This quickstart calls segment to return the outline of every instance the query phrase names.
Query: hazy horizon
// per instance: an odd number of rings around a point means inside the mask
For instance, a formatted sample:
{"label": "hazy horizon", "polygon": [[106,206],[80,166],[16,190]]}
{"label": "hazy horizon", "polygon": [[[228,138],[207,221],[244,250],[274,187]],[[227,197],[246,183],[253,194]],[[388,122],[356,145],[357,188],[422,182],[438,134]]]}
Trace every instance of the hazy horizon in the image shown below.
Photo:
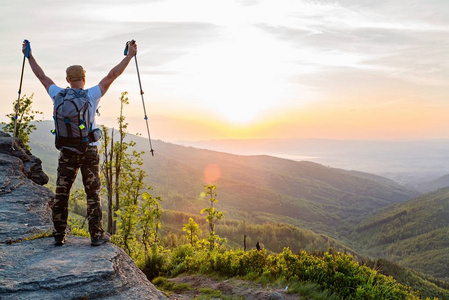
{"label": "hazy horizon", "polygon": [[185,141],[177,141],[176,144],[240,155],[268,155],[298,161],[310,161],[334,168],[364,172],[378,175],[392,179],[399,183],[411,186],[433,180],[445,175],[449,174],[449,139],[421,140],[345,140],[303,138],[299,139],[257,139],[233,140]]}
{"label": "hazy horizon", "polygon": [[[449,139],[417,140],[346,140],[303,138],[281,139],[233,139],[193,141],[184,140],[170,141],[163,139],[154,138],[153,142],[157,140],[182,146],[198,148],[238,155],[268,155],[298,161],[304,160],[318,163],[330,167],[364,172],[383,176],[394,180],[399,183],[411,186],[438,178],[449,173]],[[53,127],[53,121],[48,120],[37,126],[39,139],[53,145],[53,135],[49,132]],[[144,136],[135,136],[133,132],[129,130],[129,138],[141,141],[143,150],[147,151],[148,139]],[[148,156],[147,159],[157,159],[159,154],[164,155],[155,147],[155,158]]]}

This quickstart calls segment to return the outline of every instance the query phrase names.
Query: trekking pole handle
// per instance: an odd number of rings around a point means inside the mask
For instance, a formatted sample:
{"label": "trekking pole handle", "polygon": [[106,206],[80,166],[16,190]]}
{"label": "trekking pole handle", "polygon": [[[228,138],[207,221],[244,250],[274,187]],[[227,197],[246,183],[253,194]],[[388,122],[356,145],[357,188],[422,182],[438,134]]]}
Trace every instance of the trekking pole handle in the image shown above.
{"label": "trekking pole handle", "polygon": [[133,40],[131,41],[127,41],[125,46],[124,53],[125,57],[128,53],[129,44],[130,45],[132,45],[136,42]]}
{"label": "trekking pole handle", "polygon": [[128,53],[128,49],[130,42],[131,41],[127,41],[125,46],[124,53],[125,57]]}
{"label": "trekking pole handle", "polygon": [[25,57],[28,58],[29,58],[30,48],[30,42],[26,39],[25,38],[24,43],[26,43],[26,50]]}

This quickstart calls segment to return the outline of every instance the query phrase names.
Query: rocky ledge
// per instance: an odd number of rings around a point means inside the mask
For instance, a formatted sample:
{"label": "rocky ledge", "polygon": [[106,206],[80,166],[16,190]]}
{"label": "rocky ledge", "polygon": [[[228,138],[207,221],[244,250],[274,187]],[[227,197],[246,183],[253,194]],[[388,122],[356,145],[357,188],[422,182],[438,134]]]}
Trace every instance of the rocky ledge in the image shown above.
{"label": "rocky ledge", "polygon": [[151,284],[126,253],[109,243],[98,247],[91,247],[89,239],[78,237],[69,237],[66,244],[61,247],[54,247],[52,238],[46,238],[31,240],[4,246],[0,246],[1,251],[0,258],[0,289],[1,299],[130,299],[166,299],[166,297]]}
{"label": "rocky ledge", "polygon": [[13,151],[10,137],[0,131],[0,298],[5,300],[14,299],[153,299],[168,299],[152,285],[124,251],[109,243],[98,247],[91,247],[89,239],[78,237],[69,237],[65,246],[54,247],[52,238],[36,238],[36,234],[51,231],[49,203],[53,200],[53,193],[42,185],[48,182],[48,178],[42,170],[41,161],[24,148],[19,140],[15,140]]}

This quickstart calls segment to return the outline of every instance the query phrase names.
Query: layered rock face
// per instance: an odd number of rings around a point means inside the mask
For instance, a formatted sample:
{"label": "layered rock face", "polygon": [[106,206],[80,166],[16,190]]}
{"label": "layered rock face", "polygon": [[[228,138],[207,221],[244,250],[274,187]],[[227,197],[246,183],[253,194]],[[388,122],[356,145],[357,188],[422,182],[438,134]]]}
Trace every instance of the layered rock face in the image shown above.
{"label": "layered rock face", "polygon": [[41,160],[33,156],[28,150],[24,149],[20,140],[15,140],[14,145],[14,151],[12,148],[12,140],[10,136],[0,131],[0,243],[4,243],[10,241],[15,241],[43,231],[49,231],[51,227],[50,211],[48,205],[49,201],[53,199],[53,193],[42,185],[48,183],[48,177],[42,170]]}
{"label": "layered rock face", "polygon": [[42,170],[41,161],[24,148],[19,140],[15,140],[13,151],[10,137],[0,131],[0,299],[111,299],[168,299],[152,285],[124,251],[109,243],[96,247],[90,247],[90,239],[78,237],[68,237],[67,242],[64,246],[58,247],[53,246],[53,238],[32,238],[37,234],[51,231],[51,224],[49,204],[53,198],[53,193],[42,185],[48,182],[48,178]]}

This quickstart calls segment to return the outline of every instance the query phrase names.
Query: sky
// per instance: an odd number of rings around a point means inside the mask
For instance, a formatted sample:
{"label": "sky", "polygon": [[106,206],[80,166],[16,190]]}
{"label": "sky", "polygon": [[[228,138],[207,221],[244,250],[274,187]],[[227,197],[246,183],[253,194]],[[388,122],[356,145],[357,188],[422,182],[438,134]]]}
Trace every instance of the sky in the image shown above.
{"label": "sky", "polygon": [[[30,41],[34,56],[47,75],[59,86],[66,87],[65,70],[68,65],[81,64],[86,70],[86,87],[94,86],[122,59],[125,42],[134,38],[138,45],[137,59],[152,138],[168,141],[191,140],[269,138],[389,139],[449,139],[449,86],[449,0],[328,0],[154,0],[109,1],[95,0],[64,1],[48,0],[0,0],[0,86],[2,93],[0,103],[0,121],[6,121],[5,115],[12,111],[12,102],[17,99],[23,56],[20,45],[25,38]],[[119,113],[121,92],[127,91],[130,102],[124,111],[130,132],[147,136],[135,61],[131,61],[126,70],[113,84],[101,101],[98,123],[114,128]],[[39,118],[47,120],[52,118],[51,100],[26,62],[21,95],[33,95],[33,108],[44,113]]]}

